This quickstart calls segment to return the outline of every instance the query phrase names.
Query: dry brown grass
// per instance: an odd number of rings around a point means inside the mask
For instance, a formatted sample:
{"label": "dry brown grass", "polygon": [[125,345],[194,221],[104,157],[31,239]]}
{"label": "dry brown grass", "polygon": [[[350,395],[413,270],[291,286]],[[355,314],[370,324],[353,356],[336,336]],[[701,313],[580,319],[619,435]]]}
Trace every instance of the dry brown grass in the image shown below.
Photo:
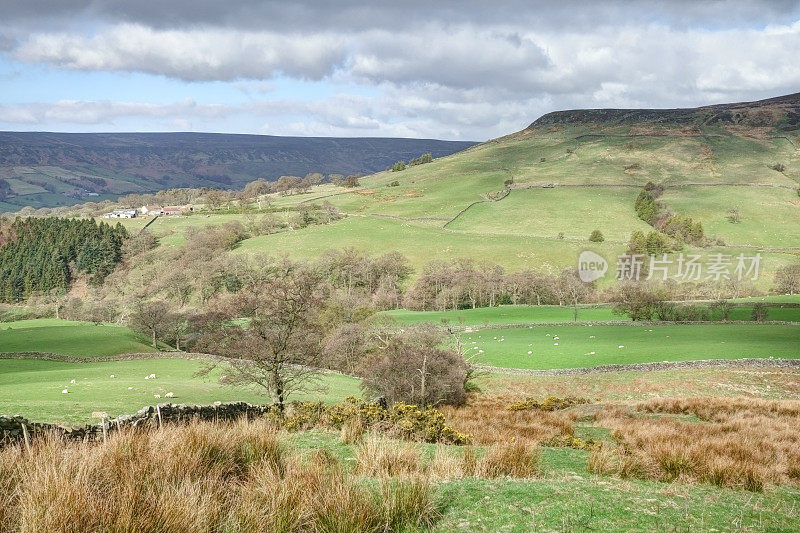
{"label": "dry brown grass", "polygon": [[376,434],[372,434],[363,440],[356,450],[357,472],[364,475],[381,477],[406,476],[423,472],[423,463],[420,449],[411,444],[389,440]]}
{"label": "dry brown grass", "polygon": [[491,478],[505,477],[524,478],[534,477],[538,470],[539,455],[537,447],[528,443],[512,440],[511,442],[494,444],[487,449],[486,454],[478,463],[477,470],[480,477]]}
{"label": "dry brown grass", "polygon": [[464,432],[472,434],[476,444],[487,445],[515,440],[536,443],[547,441],[556,436],[573,434],[573,424],[577,415],[570,411],[549,412],[534,410],[511,411],[507,409],[510,404],[519,399],[500,396],[481,396],[472,396],[466,405],[458,408],[444,406],[441,410],[452,426]]}
{"label": "dry brown grass", "polygon": [[[635,406],[635,411],[613,406],[598,413],[595,420],[612,430],[617,446],[595,451],[590,458],[590,470],[597,473],[613,473],[626,477],[636,477],[666,481],[674,480],[710,483],[721,486],[761,491],[767,483],[781,484],[785,483],[800,484],[800,402],[718,398],[652,399]],[[680,420],[672,416],[649,416],[644,413],[660,413],[670,415],[696,415],[701,421]]]}
{"label": "dry brown grass", "polygon": [[198,532],[209,531],[386,531],[405,530],[431,524],[438,515],[438,507],[428,478],[381,479],[377,485],[346,473],[338,460],[322,449],[305,459],[285,446],[273,425],[263,421],[223,424],[198,423],[183,427],[167,427],[157,431],[123,432],[112,437],[106,444],[68,443],[52,438],[37,442],[30,453],[19,446],[9,446],[0,451],[0,530],[29,532],[52,531]]}

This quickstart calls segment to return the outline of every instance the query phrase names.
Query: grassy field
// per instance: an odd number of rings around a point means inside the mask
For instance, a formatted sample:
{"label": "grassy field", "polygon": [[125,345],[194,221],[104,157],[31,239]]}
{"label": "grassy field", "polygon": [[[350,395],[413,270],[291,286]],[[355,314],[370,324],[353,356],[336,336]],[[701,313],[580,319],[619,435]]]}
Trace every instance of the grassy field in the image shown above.
{"label": "grassy field", "polygon": [[526,328],[488,329],[460,334],[468,357],[475,363],[507,368],[546,369],[592,367],[601,365],[708,359],[763,358],[799,358],[798,341],[800,337],[800,326],[780,325],[701,325],[606,326],[579,325],[575,326],[533,326]]}
{"label": "grassy field", "polygon": [[51,319],[38,319],[4,323],[0,323],[0,353],[19,352],[40,352],[53,353],[78,357],[91,357],[115,355],[124,353],[155,352],[146,337],[127,328],[108,324],[97,324]]}
{"label": "grassy field", "polygon": [[[434,323],[439,325],[458,326],[478,326],[545,323],[572,322],[574,317],[572,307],[549,305],[538,306],[518,305],[504,305],[504,306],[444,311],[413,311],[402,309],[382,312],[381,315],[392,317],[400,324]],[[629,321],[626,316],[612,313],[612,306],[579,306],[578,322]],[[781,321],[800,322],[800,307],[782,307],[778,305],[768,305],[768,320]],[[743,305],[734,307],[730,313],[729,320],[738,321],[751,321],[752,306]],[[722,312],[712,309],[712,319],[718,320]]]}
{"label": "grassy field", "polygon": [[607,240],[626,242],[634,230],[648,231],[652,229],[637,217],[634,208],[634,202],[640,190],[635,187],[558,187],[514,190],[506,197],[499,201],[475,204],[448,225],[447,229],[489,234],[527,235],[553,238],[562,233],[566,238],[586,241],[593,230],[599,229]]}
{"label": "grassy field", "polygon": [[[473,258],[478,261],[490,259],[503,265],[512,270],[571,264],[576,263],[578,255],[576,243],[565,240],[520,235],[488,237],[481,234],[450,231],[422,222],[415,222],[364,216],[352,216],[332,224],[320,226],[312,226],[299,230],[255,237],[242,242],[235,253],[269,253],[273,255],[287,254],[299,258],[312,259],[329,249],[351,246],[364,252],[376,255],[397,250],[406,255],[418,273],[433,258],[445,260],[457,258]],[[603,243],[594,247],[608,257],[615,256],[625,250],[621,244]]]}
{"label": "grassy field", "polygon": [[[412,311],[403,309],[387,311],[380,314],[392,317],[400,324],[410,324],[431,323],[441,325],[466,326],[474,326],[560,322],[571,322],[573,318],[573,308],[551,305],[536,306],[520,305],[507,305],[503,306],[471,309],[465,309],[454,311]],[[610,306],[580,306],[578,316],[578,321],[626,321],[626,317],[613,314]]]}
{"label": "grassy field", "polygon": [[[796,220],[800,211],[800,200],[795,189],[764,187],[687,187],[666,190],[662,198],[670,209],[689,216],[702,222],[707,235],[719,236],[729,245],[757,244],[766,247],[800,247],[800,224],[791,224],[786,221]],[[729,210],[736,207],[741,217],[739,223],[733,223],[728,220]]]}
{"label": "grassy field", "polygon": [[[254,389],[224,385],[217,381],[222,371],[215,371],[208,377],[195,376],[205,363],[183,359],[162,358],[124,361],[73,363],[27,359],[0,359],[0,414],[21,414],[33,420],[75,424],[89,422],[93,411],[106,411],[112,416],[134,412],[144,406],[167,401],[174,403],[210,404],[216,401],[246,401],[252,403],[269,403],[269,399]],[[338,401],[350,395],[360,396],[358,380],[337,374],[325,375],[321,383],[326,391],[297,396],[292,399],[315,399],[331,402]],[[166,392],[173,392],[175,397],[169,400],[162,398]],[[158,376],[153,380],[145,380],[152,372]],[[161,394],[161,399],[154,398],[154,394]]]}

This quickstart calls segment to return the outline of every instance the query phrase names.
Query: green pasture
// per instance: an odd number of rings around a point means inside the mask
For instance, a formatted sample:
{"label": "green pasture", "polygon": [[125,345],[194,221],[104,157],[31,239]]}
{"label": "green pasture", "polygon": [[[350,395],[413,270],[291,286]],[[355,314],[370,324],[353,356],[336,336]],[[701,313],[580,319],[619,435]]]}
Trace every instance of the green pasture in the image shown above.
{"label": "green pasture", "polygon": [[[137,411],[144,406],[164,402],[178,403],[209,404],[216,402],[246,401],[252,403],[270,403],[270,399],[252,388],[230,386],[219,383],[219,377],[225,373],[223,369],[216,370],[207,377],[196,376],[206,363],[198,360],[167,358],[119,361],[74,363],[28,359],[0,359],[0,414],[21,414],[33,420],[75,424],[90,421],[92,412],[104,411],[113,416]],[[351,395],[360,395],[357,379],[337,374],[326,374],[320,382],[324,390],[296,396],[292,399],[311,399],[335,402]],[[164,394],[174,392],[174,398],[166,399]],[[156,374],[156,379],[144,379],[151,374]],[[160,399],[154,398],[155,393],[161,395]]]}
{"label": "green pasture", "polygon": [[608,326],[574,325],[535,326],[500,329],[486,329],[460,334],[466,357],[474,363],[507,368],[538,369],[580,368],[614,364],[627,364],[668,361],[672,362],[707,359],[765,358],[800,358],[800,325],[729,324],[693,324],[689,325],[626,325]]}
{"label": "green pasture", "polygon": [[38,352],[53,353],[78,357],[93,357],[114,355],[126,353],[155,352],[146,337],[134,332],[128,328],[109,324],[98,324],[51,319],[36,319],[4,323],[0,323],[0,353],[21,352]]}
{"label": "green pasture", "polygon": [[[384,311],[381,315],[391,317],[400,324],[412,324],[429,323],[447,326],[463,326],[467,327],[518,324],[549,323],[563,323],[572,322],[574,318],[573,308],[568,306],[546,305],[539,306],[531,305],[502,305],[504,306],[441,311],[414,311],[403,309]],[[578,322],[628,321],[628,316],[613,314],[611,305],[580,305],[578,309]],[[800,307],[773,304],[767,306],[768,312],[767,320],[772,321],[800,322]],[[731,321],[751,321],[752,306],[739,304],[732,308],[729,315]],[[711,320],[721,320],[721,313],[718,309],[711,307]],[[707,307],[709,303],[696,304]]]}

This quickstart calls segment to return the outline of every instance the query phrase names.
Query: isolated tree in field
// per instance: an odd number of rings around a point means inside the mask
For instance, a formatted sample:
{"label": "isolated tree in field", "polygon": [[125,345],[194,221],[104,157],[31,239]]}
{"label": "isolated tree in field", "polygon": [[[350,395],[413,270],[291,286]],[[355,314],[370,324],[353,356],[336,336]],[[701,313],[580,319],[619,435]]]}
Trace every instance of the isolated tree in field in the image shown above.
{"label": "isolated tree in field", "polygon": [[405,170],[406,166],[406,165],[404,161],[400,160],[401,161],[398,161],[392,165],[391,170],[393,172],[397,172]]}
{"label": "isolated tree in field", "polygon": [[796,264],[794,265],[788,265],[781,268],[776,272],[775,279],[775,288],[778,293],[785,294],[793,294],[800,293],[800,264]]}
{"label": "isolated tree in field", "polygon": [[591,232],[589,239],[590,242],[594,242],[599,243],[604,241],[604,236],[600,230],[596,229]]}
{"label": "isolated tree in field", "polygon": [[335,186],[340,186],[344,178],[345,177],[341,174],[337,173],[333,173],[328,175],[328,178],[331,184]]}
{"label": "isolated tree in field", "polygon": [[165,320],[169,313],[168,307],[166,303],[161,301],[138,302],[129,317],[129,326],[136,331],[146,334],[151,337],[153,348],[157,348],[157,339],[165,329]]}
{"label": "isolated tree in field", "polygon": [[369,355],[365,358],[361,374],[363,378],[362,387],[373,396],[384,396],[389,403],[401,401],[426,407],[444,404],[461,405],[466,401],[466,387],[470,372],[470,367],[461,354],[453,350],[442,349],[442,332],[430,325],[407,328],[399,332],[380,331],[374,332],[373,345],[367,349]]}
{"label": "isolated tree in field", "polygon": [[270,396],[282,412],[289,394],[313,389],[317,382],[324,330],[319,319],[323,306],[323,280],[311,270],[293,265],[284,265],[269,279],[257,282],[239,293],[228,311],[228,318],[248,319],[245,324],[238,321],[220,322],[203,336],[199,343],[203,349],[226,357],[228,382],[234,384],[255,384]]}

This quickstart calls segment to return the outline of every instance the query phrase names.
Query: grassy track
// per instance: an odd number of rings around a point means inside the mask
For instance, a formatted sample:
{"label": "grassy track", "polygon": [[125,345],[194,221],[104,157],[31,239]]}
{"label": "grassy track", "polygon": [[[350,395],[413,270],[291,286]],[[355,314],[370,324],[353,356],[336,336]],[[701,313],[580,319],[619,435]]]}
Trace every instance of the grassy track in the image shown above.
{"label": "grassy track", "polygon": [[540,326],[527,328],[489,329],[460,334],[468,355],[476,363],[507,368],[544,369],[592,367],[601,365],[708,359],[764,358],[800,358],[800,326],[778,325],[704,325],[625,326]]}
{"label": "grassy track", "polygon": [[0,323],[0,353],[17,352],[41,352],[54,353],[79,357],[90,357],[115,355],[124,353],[151,352],[155,351],[144,336],[136,333],[127,328],[106,324],[97,325],[83,322],[74,322],[52,319],[39,319],[4,323]]}
{"label": "grassy track", "polygon": [[[253,403],[269,403],[268,398],[251,389],[223,385],[218,382],[219,370],[206,379],[195,376],[204,363],[181,359],[157,359],[103,362],[72,363],[27,359],[0,359],[0,414],[21,414],[34,420],[71,423],[83,423],[89,421],[93,411],[105,411],[112,415],[134,412],[144,406],[162,402],[208,404],[218,401],[245,401]],[[350,395],[359,395],[358,383],[356,379],[334,374],[324,376],[323,384],[329,388],[326,392],[299,396],[293,399],[317,399],[333,402]],[[162,398],[166,392],[173,392],[176,398],[169,400]],[[144,380],[151,372],[158,377],[154,380]],[[162,399],[155,399],[153,394],[160,394]],[[67,389],[70,393],[62,394],[62,389]]]}

